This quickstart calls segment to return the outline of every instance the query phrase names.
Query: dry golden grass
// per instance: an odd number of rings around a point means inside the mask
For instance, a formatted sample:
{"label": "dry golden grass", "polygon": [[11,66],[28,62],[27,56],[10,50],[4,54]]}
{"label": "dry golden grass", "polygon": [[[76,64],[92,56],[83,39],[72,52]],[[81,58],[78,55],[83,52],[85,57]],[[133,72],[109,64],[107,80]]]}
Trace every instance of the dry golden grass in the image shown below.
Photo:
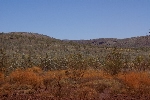
{"label": "dry golden grass", "polygon": [[143,89],[147,87],[150,87],[150,74],[147,72],[131,72],[127,73],[123,75],[124,74],[119,74],[118,77],[119,79],[123,80],[124,84],[125,83],[130,87],[134,88],[135,89],[139,89],[143,88]]}
{"label": "dry golden grass", "polygon": [[[34,93],[35,90],[40,89],[39,87],[41,87],[46,90],[45,93],[46,93],[45,95],[59,96],[66,97],[68,96],[76,98],[76,96],[80,97],[82,99],[86,98],[90,98],[92,99],[97,95],[104,92],[106,88],[107,89],[108,89],[113,93],[127,93],[128,91],[129,90],[125,87],[129,87],[133,90],[140,91],[144,92],[143,91],[147,92],[150,91],[150,73],[146,72],[129,72],[124,74],[120,73],[116,76],[112,76],[100,70],[89,69],[84,71],[84,76],[80,78],[76,84],[72,83],[72,81],[68,75],[66,75],[67,70],[48,71],[46,72],[42,71],[39,67],[31,67],[33,68],[21,69],[17,69],[9,74],[6,79],[4,78],[6,78],[3,73],[0,73],[0,91],[4,91],[8,93],[10,91],[17,90],[21,90],[25,93]],[[1,95],[4,92],[0,92]],[[46,91],[50,91],[48,93]],[[66,91],[65,93],[63,92]]]}
{"label": "dry golden grass", "polygon": [[45,76],[48,77],[53,78],[57,78],[59,76],[63,77],[61,78],[66,78],[65,71],[67,70],[56,70],[54,71],[49,71],[45,73]]}
{"label": "dry golden grass", "polygon": [[65,71],[67,70],[54,70],[56,71],[51,71],[45,72],[43,76],[42,75],[43,81],[43,83],[45,87],[45,91],[46,90],[51,87],[52,87],[58,83],[60,81],[67,78],[65,74]]}
{"label": "dry golden grass", "polygon": [[11,73],[10,72],[9,79],[9,83],[13,84],[17,84],[21,85],[22,84],[31,85],[33,88],[38,87],[41,85],[42,85],[42,81],[43,81],[41,76],[37,75],[33,70],[29,69],[21,70],[23,69],[16,69],[16,70]]}
{"label": "dry golden grass", "polygon": [[112,79],[113,78],[110,74],[106,74],[105,72],[100,70],[96,70],[90,69],[91,70],[86,70],[84,74],[83,78],[101,78]]}
{"label": "dry golden grass", "polygon": [[42,74],[43,72],[41,68],[34,66],[30,68],[25,69],[28,71],[31,71],[35,73]]}

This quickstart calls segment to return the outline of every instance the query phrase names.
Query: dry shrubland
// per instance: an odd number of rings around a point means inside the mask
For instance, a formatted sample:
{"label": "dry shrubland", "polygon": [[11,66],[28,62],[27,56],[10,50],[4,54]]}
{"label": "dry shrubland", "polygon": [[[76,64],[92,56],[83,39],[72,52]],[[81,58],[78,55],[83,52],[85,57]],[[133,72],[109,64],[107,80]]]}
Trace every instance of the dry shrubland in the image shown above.
{"label": "dry shrubland", "polygon": [[40,58],[40,63],[39,61],[38,67],[34,66],[33,67],[34,63],[31,56],[23,55],[24,60],[20,60],[23,66],[17,65],[18,62],[16,61],[7,62],[7,58],[6,53],[1,50],[0,69],[0,96],[14,94],[31,94],[43,96],[48,97],[55,97],[58,99],[63,99],[68,98],[72,99],[76,98],[85,99],[98,99],[100,95],[106,92],[111,95],[116,94],[149,94],[150,88],[150,57],[140,56],[134,57],[133,56],[131,60],[129,55],[124,55],[120,50],[115,48],[102,58],[95,56],[90,55],[90,56],[85,55],[81,53],[75,53],[66,55],[61,57],[57,56],[51,57],[46,54],[46,57]]}
{"label": "dry shrubland", "polygon": [[11,72],[8,76],[4,76],[4,74],[0,72],[0,78],[1,82],[0,89],[0,95],[15,93],[14,91],[18,91],[18,93],[29,94],[34,94],[38,93],[38,95],[45,96],[50,96],[58,98],[78,98],[83,99],[87,98],[94,99],[98,98],[100,94],[109,89],[111,94],[120,93],[125,93],[129,94],[129,93],[133,94],[138,93],[149,93],[150,89],[150,73],[146,72],[137,72],[133,71],[126,73],[118,73],[117,76],[112,76],[112,75],[105,72],[106,71],[91,69],[85,69],[83,77],[80,77],[80,79],[74,80],[75,79],[73,78],[78,76],[71,77],[65,74],[67,70],[46,71],[46,72],[41,70],[41,68],[37,67],[31,67],[33,68],[21,69],[17,69]]}

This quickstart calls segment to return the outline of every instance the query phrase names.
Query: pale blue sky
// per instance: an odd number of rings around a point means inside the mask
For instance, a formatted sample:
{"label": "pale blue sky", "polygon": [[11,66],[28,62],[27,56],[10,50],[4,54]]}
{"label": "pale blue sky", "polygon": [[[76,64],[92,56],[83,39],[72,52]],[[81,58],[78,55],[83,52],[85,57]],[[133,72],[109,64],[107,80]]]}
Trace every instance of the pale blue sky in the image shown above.
{"label": "pale blue sky", "polygon": [[0,32],[10,32],[14,31],[18,32],[34,32],[50,36],[59,39],[83,39],[106,38],[126,38],[146,35],[150,30],[150,0],[0,0]]}

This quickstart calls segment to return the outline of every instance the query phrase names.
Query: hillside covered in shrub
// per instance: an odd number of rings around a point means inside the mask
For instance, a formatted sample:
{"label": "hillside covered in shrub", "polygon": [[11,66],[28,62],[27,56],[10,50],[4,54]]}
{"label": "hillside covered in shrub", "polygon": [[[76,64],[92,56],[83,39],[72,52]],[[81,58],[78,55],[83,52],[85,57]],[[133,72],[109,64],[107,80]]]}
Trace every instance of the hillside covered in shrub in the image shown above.
{"label": "hillside covered in shrub", "polygon": [[[150,51],[148,45],[145,46],[145,42],[146,37],[150,38],[149,37],[149,36],[133,38],[127,39],[107,39],[85,40],[75,40],[77,41],[71,40],[62,40],[56,39],[51,37],[36,33],[20,32],[11,32],[9,33],[0,33],[0,54],[1,60],[5,60],[3,61],[5,62],[1,61],[1,66],[6,66],[10,69],[14,69],[17,67],[30,67],[34,65],[37,66],[42,66],[47,68],[45,69],[65,69],[67,66],[68,59],[72,59],[68,57],[70,57],[77,54],[81,55],[80,59],[89,61],[88,60],[95,62],[95,65],[87,65],[90,66],[98,66],[98,67],[102,64],[104,59],[105,59],[105,56],[112,52],[113,49],[115,48],[126,56],[131,56],[129,57],[133,60],[140,55],[149,57],[148,56]],[[100,40],[103,46],[99,45],[92,45],[95,43],[100,42]],[[119,43],[123,45],[119,47],[115,45],[115,44]],[[117,41],[114,45],[109,41]],[[109,42],[111,46],[108,46],[104,44],[107,43]],[[138,46],[137,43],[139,43],[139,46],[142,45],[141,47],[137,48]],[[74,57],[73,59],[78,59]],[[128,44],[128,47],[125,46]],[[149,44],[149,42],[146,42],[147,43]]]}
{"label": "hillside covered in shrub", "polygon": [[[149,36],[133,38],[125,39],[113,39],[79,40],[61,40],[35,33],[19,32],[11,32],[9,33],[0,33],[0,98],[6,99],[8,100],[12,98],[19,100],[20,98],[37,99],[37,98],[41,100],[46,99],[52,99],[56,100],[65,99],[77,99],[81,100],[85,99],[96,100],[103,99],[107,100],[126,99],[141,99],[146,100],[149,98],[150,84],[150,79],[149,81],[150,73],[150,51],[148,41]],[[121,44],[123,45],[116,45]],[[99,45],[96,44],[99,43]]]}

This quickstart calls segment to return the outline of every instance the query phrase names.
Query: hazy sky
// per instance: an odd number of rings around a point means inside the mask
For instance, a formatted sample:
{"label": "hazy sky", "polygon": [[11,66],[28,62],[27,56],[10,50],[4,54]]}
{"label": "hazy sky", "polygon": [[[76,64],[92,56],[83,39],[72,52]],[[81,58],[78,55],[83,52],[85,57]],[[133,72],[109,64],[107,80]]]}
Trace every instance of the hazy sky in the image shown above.
{"label": "hazy sky", "polygon": [[150,0],[0,0],[0,32],[21,32],[34,32],[50,36],[59,39],[84,39],[105,38],[125,38],[137,36],[142,36],[148,34],[150,27]]}

